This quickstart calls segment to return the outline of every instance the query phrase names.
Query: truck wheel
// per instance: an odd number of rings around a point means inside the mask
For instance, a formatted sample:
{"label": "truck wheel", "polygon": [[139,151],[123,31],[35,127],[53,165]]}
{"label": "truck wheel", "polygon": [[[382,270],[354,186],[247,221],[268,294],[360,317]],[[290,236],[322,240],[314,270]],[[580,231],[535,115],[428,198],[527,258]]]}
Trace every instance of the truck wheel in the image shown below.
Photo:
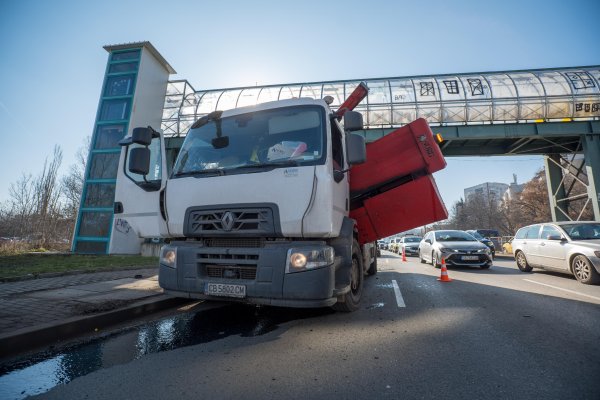
{"label": "truck wheel", "polygon": [[378,265],[377,257],[374,257],[374,259],[372,263],[370,265],[367,271],[367,275],[371,276],[376,274],[377,272],[377,263]]}
{"label": "truck wheel", "polygon": [[364,276],[362,262],[362,258],[358,242],[355,239],[353,243],[352,255],[351,278],[350,291],[342,296],[337,303],[333,305],[334,310],[344,312],[351,312],[356,311],[359,307],[360,300],[362,295]]}

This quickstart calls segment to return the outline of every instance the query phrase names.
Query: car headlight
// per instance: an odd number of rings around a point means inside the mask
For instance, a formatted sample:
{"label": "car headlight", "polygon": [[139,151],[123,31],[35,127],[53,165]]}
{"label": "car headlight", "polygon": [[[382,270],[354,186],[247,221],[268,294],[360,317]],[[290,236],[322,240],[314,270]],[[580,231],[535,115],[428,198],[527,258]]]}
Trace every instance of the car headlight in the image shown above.
{"label": "car headlight", "polygon": [[177,248],[173,247],[165,246],[161,249],[160,261],[159,259],[160,264],[173,268],[176,268],[177,254]]}
{"label": "car headlight", "polygon": [[483,253],[490,254],[491,252],[489,248],[487,246],[486,248],[478,249],[477,252],[479,253]]}
{"label": "car headlight", "polygon": [[452,253],[458,251],[450,248],[441,247],[443,248],[440,248],[440,251],[443,253]]}
{"label": "car headlight", "polygon": [[335,253],[333,247],[327,246],[315,248],[308,247],[294,248],[290,248],[287,254],[286,269],[285,273],[292,273],[304,271],[321,267],[333,264]]}
{"label": "car headlight", "polygon": [[594,254],[597,256],[595,257],[599,257],[600,259],[600,251],[594,251]]}

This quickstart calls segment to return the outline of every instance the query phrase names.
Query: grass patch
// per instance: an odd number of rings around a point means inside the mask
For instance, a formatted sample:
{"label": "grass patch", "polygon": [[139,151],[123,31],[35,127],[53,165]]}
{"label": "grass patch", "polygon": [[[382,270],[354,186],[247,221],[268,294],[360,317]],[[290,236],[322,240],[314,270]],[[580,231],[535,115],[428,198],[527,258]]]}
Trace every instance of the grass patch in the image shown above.
{"label": "grass patch", "polygon": [[98,255],[56,254],[39,253],[41,254],[29,254],[7,255],[0,256],[0,280],[9,280],[17,277],[36,276],[41,274],[56,273],[65,273],[75,271],[91,272],[117,270],[158,266],[158,257]]}

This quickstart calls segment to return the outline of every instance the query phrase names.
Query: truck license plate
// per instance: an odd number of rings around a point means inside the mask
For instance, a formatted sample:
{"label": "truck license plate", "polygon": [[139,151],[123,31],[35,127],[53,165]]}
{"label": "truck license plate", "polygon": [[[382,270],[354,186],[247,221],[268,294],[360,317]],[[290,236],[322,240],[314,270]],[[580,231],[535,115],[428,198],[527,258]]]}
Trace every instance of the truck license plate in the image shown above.
{"label": "truck license plate", "polygon": [[462,256],[461,259],[464,260],[479,260],[479,257],[477,256]]}
{"label": "truck license plate", "polygon": [[243,298],[246,296],[246,286],[244,285],[225,284],[211,283],[207,283],[205,289],[205,294],[209,295],[218,296],[232,297]]}

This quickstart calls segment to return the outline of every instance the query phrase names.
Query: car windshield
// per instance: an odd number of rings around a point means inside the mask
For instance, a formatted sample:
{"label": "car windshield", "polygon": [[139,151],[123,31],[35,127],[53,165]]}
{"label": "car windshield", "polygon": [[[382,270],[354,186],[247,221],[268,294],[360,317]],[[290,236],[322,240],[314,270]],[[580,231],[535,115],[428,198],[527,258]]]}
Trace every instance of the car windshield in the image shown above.
{"label": "car windshield", "polygon": [[482,240],[480,239],[484,239],[484,238],[479,232],[475,231],[469,231],[468,233],[476,238]]}
{"label": "car windshield", "polygon": [[437,241],[442,242],[467,241],[476,241],[476,239],[471,235],[465,232],[461,231],[440,231],[435,233],[435,237]]}
{"label": "car windshield", "polygon": [[173,176],[200,175],[211,176],[232,173],[257,172],[265,168],[285,167],[292,165],[312,165],[321,164],[325,162],[324,151],[324,110],[317,106],[295,106],[237,115],[220,119],[213,119],[200,126],[189,131],[177,158],[173,171]]}
{"label": "car windshield", "polygon": [[587,240],[600,239],[600,223],[574,223],[572,224],[565,224],[561,226],[572,240]]}
{"label": "car windshield", "polygon": [[404,241],[408,243],[413,243],[422,241],[421,240],[421,238],[417,237],[411,237],[409,238],[405,238]]}

